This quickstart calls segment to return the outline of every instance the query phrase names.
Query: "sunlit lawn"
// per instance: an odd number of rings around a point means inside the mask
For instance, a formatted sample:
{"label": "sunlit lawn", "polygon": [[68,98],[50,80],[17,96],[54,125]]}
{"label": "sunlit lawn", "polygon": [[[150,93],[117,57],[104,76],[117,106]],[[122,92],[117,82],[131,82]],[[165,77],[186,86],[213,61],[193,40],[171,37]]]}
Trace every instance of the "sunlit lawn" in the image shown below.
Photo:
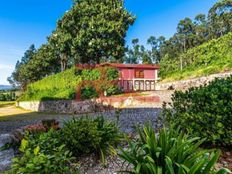
{"label": "sunlit lawn", "polygon": [[15,101],[0,101],[0,108],[6,107],[9,106],[13,106],[15,103]]}

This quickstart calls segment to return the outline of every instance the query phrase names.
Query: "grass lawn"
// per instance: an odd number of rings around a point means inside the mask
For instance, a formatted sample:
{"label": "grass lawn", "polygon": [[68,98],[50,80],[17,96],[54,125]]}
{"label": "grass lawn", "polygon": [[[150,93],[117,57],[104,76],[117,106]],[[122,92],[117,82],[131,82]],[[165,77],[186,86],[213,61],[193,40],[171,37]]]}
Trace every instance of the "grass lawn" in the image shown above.
{"label": "grass lawn", "polygon": [[0,101],[0,108],[11,106],[13,106],[15,103],[15,101]]}

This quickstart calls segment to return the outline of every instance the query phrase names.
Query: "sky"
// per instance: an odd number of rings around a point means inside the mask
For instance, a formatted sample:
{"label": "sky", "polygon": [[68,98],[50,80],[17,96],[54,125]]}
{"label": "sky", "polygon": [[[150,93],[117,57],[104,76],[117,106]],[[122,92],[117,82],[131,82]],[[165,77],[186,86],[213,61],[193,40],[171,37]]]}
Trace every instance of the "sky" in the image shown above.
{"label": "sky", "polygon": [[[46,42],[46,38],[56,28],[56,22],[65,12],[71,8],[72,4],[72,0],[6,0],[1,2],[0,7],[0,84],[8,84],[7,79],[11,74],[14,69],[16,62],[21,59],[25,51],[31,44],[35,44],[37,49],[42,44]],[[151,36],[158,36],[162,35],[168,38],[172,36],[175,33],[178,22],[182,19],[186,17],[194,18],[197,14],[202,13],[207,14],[208,11],[218,0],[125,0],[126,9],[137,17],[136,21],[133,26],[130,27],[126,38],[127,44],[129,44],[133,38],[139,38],[141,44],[146,44],[147,39]]]}

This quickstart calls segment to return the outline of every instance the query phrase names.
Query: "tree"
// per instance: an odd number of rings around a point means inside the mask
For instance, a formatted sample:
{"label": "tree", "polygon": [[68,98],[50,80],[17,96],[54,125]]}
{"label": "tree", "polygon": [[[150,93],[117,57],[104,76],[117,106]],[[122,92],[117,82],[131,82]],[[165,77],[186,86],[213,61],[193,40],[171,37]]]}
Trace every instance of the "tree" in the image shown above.
{"label": "tree", "polygon": [[[130,14],[124,7],[124,2],[121,0],[76,0],[74,5],[71,10],[64,14],[63,18],[58,22],[57,30],[58,40],[58,46],[62,46],[59,54],[65,53],[66,55],[61,57],[72,57],[75,59],[75,63],[100,63],[101,61],[105,61],[112,60],[121,61],[125,51],[125,39],[126,33],[130,25],[134,24],[135,17]],[[69,52],[71,49],[71,55]]]}
{"label": "tree", "polygon": [[22,77],[22,73],[21,75],[22,70],[27,63],[31,60],[32,60],[33,56],[36,54],[36,50],[34,44],[32,44],[29,48],[29,49],[25,51],[24,55],[21,59],[21,61],[17,61],[16,66],[15,64],[15,69],[10,77],[7,78],[8,82],[15,87],[17,86],[21,86],[23,88],[25,85],[24,81]]}
{"label": "tree", "polygon": [[141,56],[140,51],[139,39],[137,37],[136,39],[132,39],[131,44],[132,42],[132,48],[127,48],[126,57],[124,61],[125,61],[125,63],[133,64],[137,64],[141,61],[141,57],[139,56]]}
{"label": "tree", "polygon": [[232,0],[222,0],[218,2],[209,10],[209,12],[208,16],[210,25],[211,35],[212,38],[219,37],[231,31],[232,31]]}

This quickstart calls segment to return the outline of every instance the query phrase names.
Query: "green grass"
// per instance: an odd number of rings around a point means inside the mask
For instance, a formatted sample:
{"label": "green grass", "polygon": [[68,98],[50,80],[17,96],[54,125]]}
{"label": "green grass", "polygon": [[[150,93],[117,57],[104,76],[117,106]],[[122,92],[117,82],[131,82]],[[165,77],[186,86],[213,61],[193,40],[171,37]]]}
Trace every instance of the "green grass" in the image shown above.
{"label": "green grass", "polygon": [[13,106],[15,103],[15,101],[0,101],[0,108],[6,107],[9,106]]}
{"label": "green grass", "polygon": [[63,72],[53,75],[47,77],[37,82],[30,84],[25,92],[19,99],[19,101],[39,101],[44,100],[71,99],[75,97],[76,85],[77,87],[78,82],[80,82],[80,76],[76,75],[76,71],[75,67],[72,68],[67,70]]}
{"label": "green grass", "polygon": [[163,82],[170,81],[185,79],[198,77],[228,71],[232,71],[232,32],[218,39],[215,39],[208,42],[192,49],[188,50],[187,53],[181,55],[183,62],[184,67],[182,71],[180,71],[180,58],[176,58],[172,61],[166,60],[161,61],[161,74]]}

